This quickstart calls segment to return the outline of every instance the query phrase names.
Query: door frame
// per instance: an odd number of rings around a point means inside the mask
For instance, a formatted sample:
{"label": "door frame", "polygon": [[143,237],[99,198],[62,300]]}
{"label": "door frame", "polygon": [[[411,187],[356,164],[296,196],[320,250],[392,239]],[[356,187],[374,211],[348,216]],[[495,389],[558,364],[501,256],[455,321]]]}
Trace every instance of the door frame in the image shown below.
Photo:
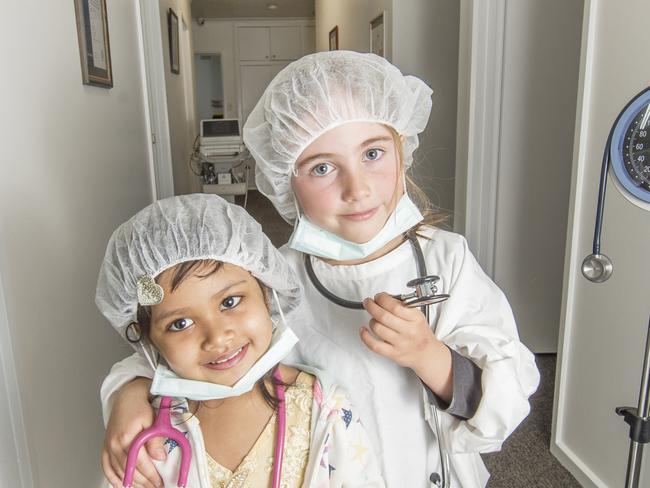
{"label": "door frame", "polygon": [[8,412],[8,421],[2,423],[6,426],[11,428],[11,441],[3,436],[3,446],[2,450],[4,461],[9,465],[14,465],[19,479],[4,480],[4,475],[0,476],[0,482],[9,482],[19,488],[31,488],[35,487],[31,459],[28,448],[28,440],[24,418],[18,378],[16,373],[10,326],[4,295],[1,272],[0,274],[0,404],[8,410],[1,409],[0,411]]}
{"label": "door frame", "polygon": [[505,26],[506,0],[497,0],[486,2],[479,0],[461,0],[460,15],[459,72],[456,160],[455,207],[454,230],[465,235],[472,251],[488,276],[494,278],[494,268],[498,179],[500,150],[502,90]]}
{"label": "door frame", "polygon": [[158,1],[144,0],[139,0],[136,5],[140,38],[141,42],[140,53],[142,72],[143,93],[147,103],[145,110],[146,122],[149,128],[148,134],[152,201],[174,195],[173,169],[166,91],[164,55],[167,51],[164,47],[161,23],[160,5]]}
{"label": "door frame", "polygon": [[587,161],[586,139],[583,135],[583,129],[588,127],[588,121],[591,117],[591,86],[589,82],[592,78],[594,53],[597,46],[592,41],[597,21],[597,0],[583,0],[584,4],[576,118],[574,134],[573,166],[572,171],[563,284],[555,383],[550,451],[571,474],[585,487],[603,487],[607,486],[564,442],[559,429],[565,421],[563,404],[557,400],[563,398],[567,387],[566,373],[569,359],[563,352],[571,349],[572,322],[575,312],[574,302],[570,299],[580,275],[574,271],[579,268],[583,258],[584,250],[574,245],[578,238],[579,223],[585,219],[577,202],[581,201],[586,182],[583,176],[586,165],[592,161]]}

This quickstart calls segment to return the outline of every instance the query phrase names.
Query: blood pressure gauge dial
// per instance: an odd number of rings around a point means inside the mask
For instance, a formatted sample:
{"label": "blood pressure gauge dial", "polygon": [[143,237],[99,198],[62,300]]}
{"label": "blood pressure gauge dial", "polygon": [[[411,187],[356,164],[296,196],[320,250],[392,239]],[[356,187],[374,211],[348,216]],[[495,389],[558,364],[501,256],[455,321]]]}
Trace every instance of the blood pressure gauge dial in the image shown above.
{"label": "blood pressure gauge dial", "polygon": [[619,114],[609,134],[605,148],[601,170],[592,253],[583,259],[582,270],[584,277],[593,282],[600,283],[605,281],[612,275],[613,265],[610,259],[600,251],[600,241],[607,180],[607,175],[611,166],[614,182],[618,190],[633,204],[650,212],[650,88],[647,88],[631,100]]}
{"label": "blood pressure gauge dial", "polygon": [[650,88],[646,90],[633,99],[622,113],[614,127],[610,149],[610,154],[612,169],[615,176],[614,181],[617,187],[627,199],[639,207],[650,210]]}

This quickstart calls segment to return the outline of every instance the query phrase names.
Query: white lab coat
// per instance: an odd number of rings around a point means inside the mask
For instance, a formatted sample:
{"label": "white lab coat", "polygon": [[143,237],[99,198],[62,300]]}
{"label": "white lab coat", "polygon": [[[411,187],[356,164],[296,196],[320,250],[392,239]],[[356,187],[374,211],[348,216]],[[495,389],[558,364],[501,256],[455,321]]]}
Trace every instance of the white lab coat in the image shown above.
{"label": "white lab coat", "polygon": [[[317,376],[312,407],[310,448],[303,485],[304,488],[345,488],[349,487],[370,488],[385,488],[377,460],[363,425],[360,421],[357,408],[351,404],[347,396],[342,389],[330,381],[328,375],[311,367],[300,367]],[[185,402],[174,402],[177,407],[172,410],[172,424],[184,433],[188,439],[192,450],[192,456],[187,486],[191,488],[211,488],[203,435],[201,431],[198,418],[191,416],[184,421],[182,414],[188,410]],[[153,461],[164,483],[165,488],[176,488],[181,455],[181,450],[176,446],[165,445],[169,451],[165,462]]]}
{"label": "white lab coat", "polygon": [[[538,388],[539,376],[532,353],[520,342],[512,313],[505,296],[480,268],[462,236],[438,229],[429,229],[429,239],[420,239],[429,273],[439,275],[438,292],[451,295],[445,303],[430,307],[431,324],[437,324],[436,336],[451,348],[473,361],[481,368],[482,398],[474,417],[464,421],[443,412],[441,416],[445,444],[450,454],[453,488],[485,487],[489,476],[478,453],[499,450],[503,442],[529,412],[528,397]],[[292,359],[325,370],[350,393],[353,403],[358,407],[378,456],[386,484],[390,488],[430,488],[430,473],[440,472],[438,446],[433,431],[426,422],[430,406],[423,398],[421,383],[413,372],[369,351],[359,338],[359,327],[368,323],[369,315],[364,311],[346,309],[327,301],[310,283],[303,266],[303,255],[284,246],[281,250],[300,277],[305,289],[307,311],[315,316],[290,325],[300,338]],[[353,266],[332,266],[314,259],[314,272],[328,289],[344,299],[359,300],[383,291],[393,294],[410,292],[405,283],[418,276],[413,248],[408,241],[394,250],[373,261]],[[107,384],[122,383],[149,370],[136,355],[116,366],[116,376],[107,378]],[[112,389],[103,390],[104,406],[108,404]]]}

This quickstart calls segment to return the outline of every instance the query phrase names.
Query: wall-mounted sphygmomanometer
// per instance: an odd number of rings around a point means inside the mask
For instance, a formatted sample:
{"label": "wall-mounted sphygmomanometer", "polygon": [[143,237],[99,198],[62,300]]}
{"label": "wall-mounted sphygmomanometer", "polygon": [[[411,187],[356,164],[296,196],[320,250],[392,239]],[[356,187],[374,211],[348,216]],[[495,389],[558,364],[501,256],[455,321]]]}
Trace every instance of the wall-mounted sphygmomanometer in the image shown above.
{"label": "wall-mounted sphygmomanometer", "polygon": [[604,152],[600,178],[592,253],[583,260],[582,273],[588,280],[598,283],[606,281],[612,274],[613,264],[607,256],[601,253],[600,244],[604,205],[608,174],[611,167],[614,184],[630,202],[646,210],[650,209],[650,86],[632,99],[619,114],[608,136]]}

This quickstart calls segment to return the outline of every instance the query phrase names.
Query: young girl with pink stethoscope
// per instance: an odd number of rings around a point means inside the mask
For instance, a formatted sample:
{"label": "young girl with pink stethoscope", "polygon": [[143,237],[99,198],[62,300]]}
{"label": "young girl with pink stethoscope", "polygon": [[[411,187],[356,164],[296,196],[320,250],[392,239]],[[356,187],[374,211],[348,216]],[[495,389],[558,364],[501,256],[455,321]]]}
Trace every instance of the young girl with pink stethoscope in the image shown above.
{"label": "young girl with pink stethoscope", "polygon": [[374,454],[356,411],[340,388],[330,382],[322,372],[301,370],[278,363],[289,353],[298,340],[286,323],[299,321],[303,296],[294,272],[262,232],[260,225],[242,209],[216,196],[199,194],[165,199],[148,206],[118,228],[110,239],[100,272],[96,297],[97,306],[118,332],[146,356],[155,370],[151,391],[159,412],[156,423],[136,441],[122,479],[108,479],[113,486],[134,487],[133,478],[138,446],[154,434],[166,439],[167,458],[154,466],[166,487],[212,488],[218,486],[239,486],[285,488],[363,487],[380,488],[384,486]]}

